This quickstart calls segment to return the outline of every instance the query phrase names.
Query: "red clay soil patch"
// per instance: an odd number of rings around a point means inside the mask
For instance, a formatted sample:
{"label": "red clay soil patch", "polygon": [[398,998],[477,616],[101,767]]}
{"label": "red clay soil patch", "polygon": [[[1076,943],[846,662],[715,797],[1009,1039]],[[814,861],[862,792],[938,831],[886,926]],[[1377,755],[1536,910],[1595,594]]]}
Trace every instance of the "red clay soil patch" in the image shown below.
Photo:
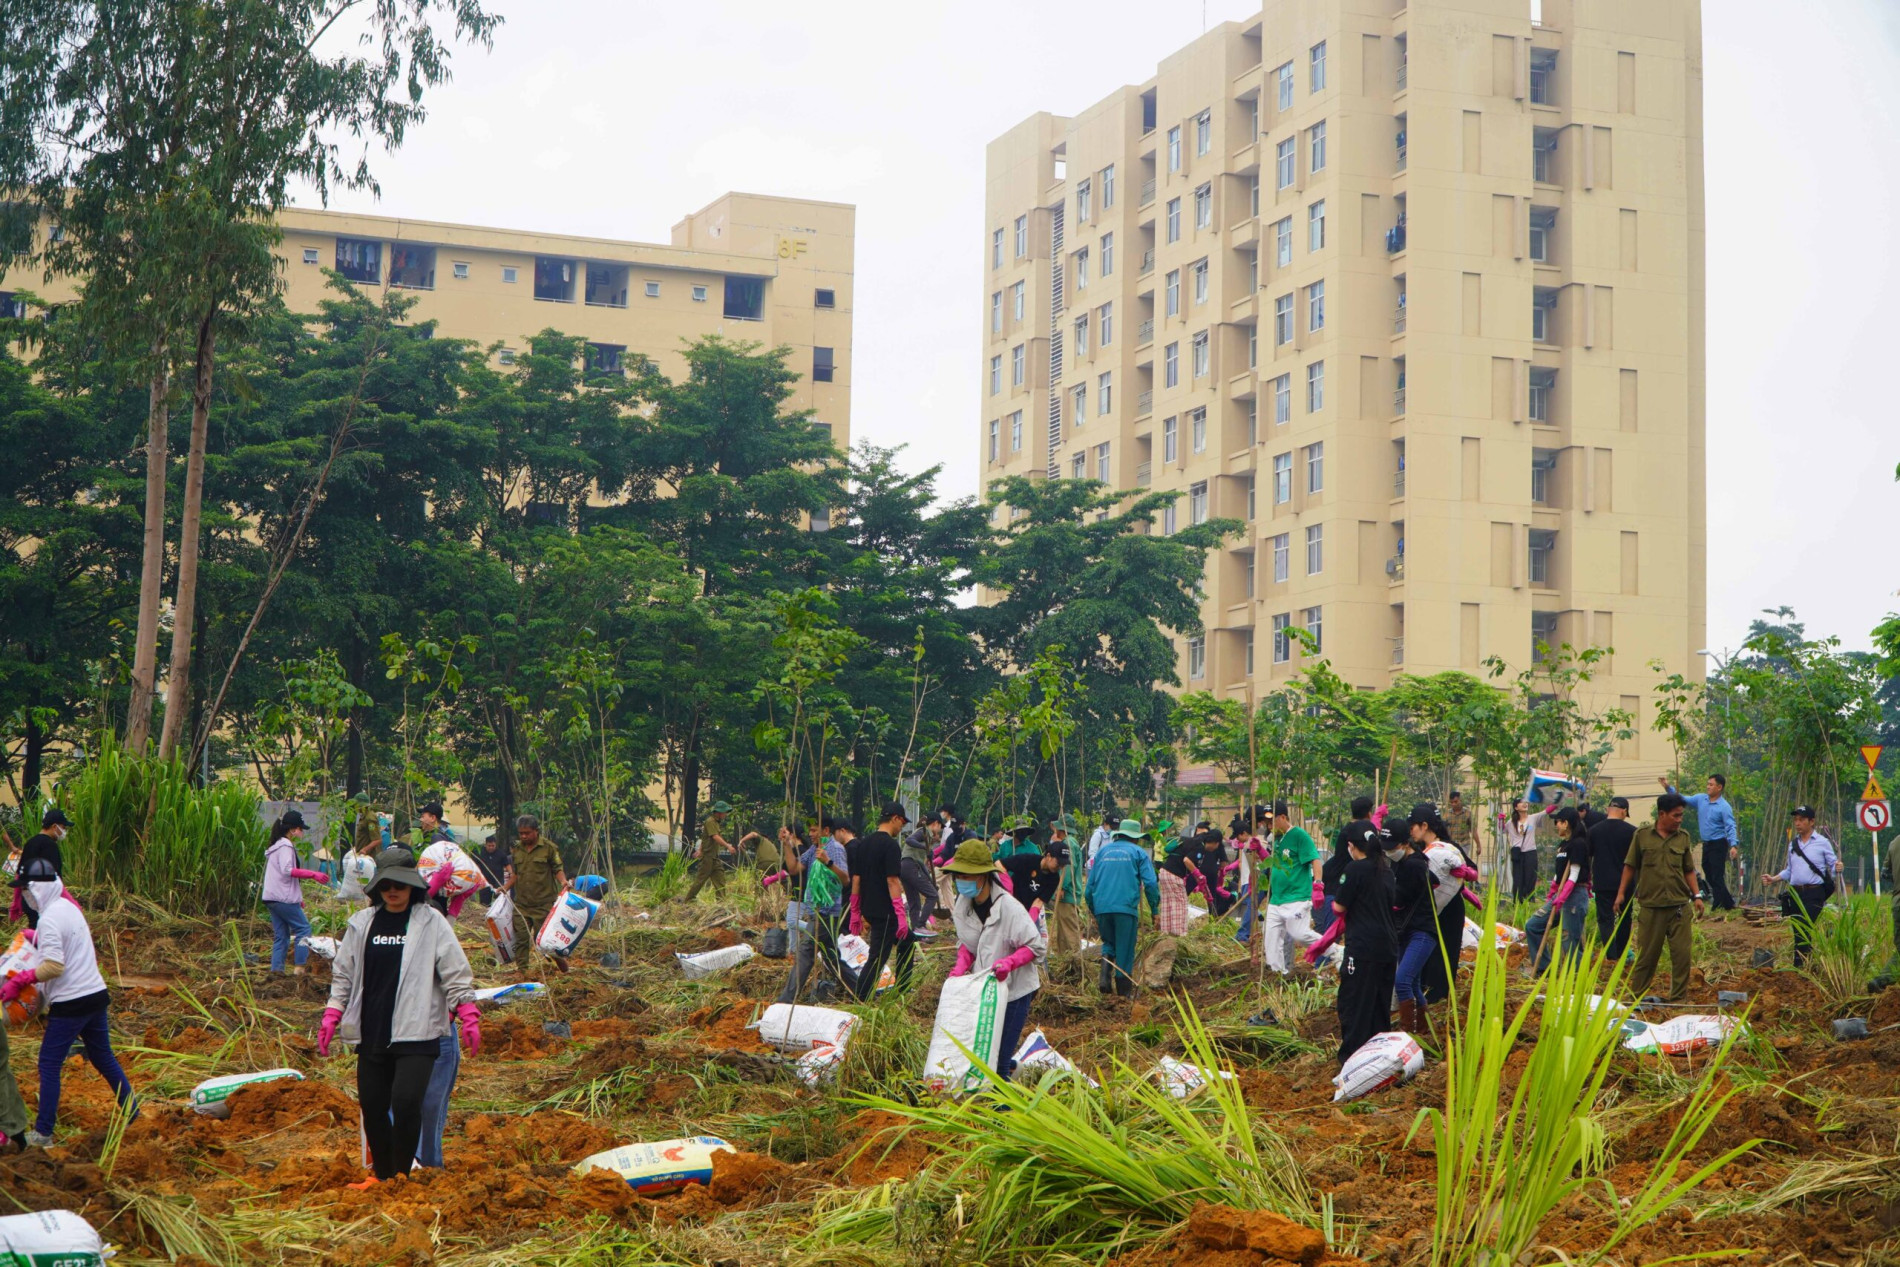
{"label": "red clay soil patch", "polygon": [[1889,1025],[1900,1024],[1900,988],[1891,987],[1882,991],[1875,997],[1869,1016],[1869,1027],[1875,1029]]}
{"label": "red clay soil patch", "polygon": [[504,1061],[536,1060],[548,1058],[554,1053],[561,1041],[546,1034],[538,1021],[525,1021],[518,1015],[503,1015],[497,1023],[485,1027],[483,1037],[483,1053]]}
{"label": "red clay soil patch", "polygon": [[717,949],[729,947],[737,944],[741,939],[739,935],[734,929],[727,927],[711,929],[705,934],[709,949]]}
{"label": "red clay soil patch", "polygon": [[750,1000],[723,1000],[697,1010],[688,1017],[688,1022],[703,1045],[716,1050],[745,1050],[763,1052],[772,1050],[769,1045],[760,1040],[756,1030],[748,1028],[754,1008]]}
{"label": "red clay soil patch", "polygon": [[908,1128],[908,1120],[890,1112],[867,1110],[856,1115],[847,1125],[856,1140],[836,1155],[836,1170],[855,1185],[868,1186],[894,1179],[901,1180],[914,1176],[931,1160],[932,1151],[922,1134]]}
{"label": "red clay soil patch", "polygon": [[464,1123],[459,1139],[452,1134],[445,1142],[445,1159],[452,1168],[481,1166],[502,1157],[534,1163],[571,1164],[585,1157],[610,1149],[620,1142],[615,1135],[596,1122],[572,1113],[546,1110],[523,1116],[473,1115]]}
{"label": "red clay soil patch", "polygon": [[312,1080],[281,1079],[276,1081],[239,1089],[229,1097],[230,1117],[222,1122],[212,1119],[218,1135],[244,1137],[306,1124],[315,1129],[356,1124],[360,1116],[359,1106],[354,1100],[330,1084]]}
{"label": "red clay soil patch", "polygon": [[1194,1208],[1185,1227],[1167,1241],[1110,1260],[1110,1267],[1330,1267],[1351,1267],[1362,1260],[1328,1253],[1323,1234],[1266,1211],[1249,1211],[1203,1203]]}
{"label": "red clay soil patch", "polygon": [[710,1185],[691,1185],[674,1194],[653,1202],[653,1216],[659,1223],[670,1224],[686,1220],[707,1222],[730,1210],[754,1207],[784,1199],[801,1175],[800,1169],[762,1155],[741,1151],[722,1151],[712,1154],[713,1174]]}

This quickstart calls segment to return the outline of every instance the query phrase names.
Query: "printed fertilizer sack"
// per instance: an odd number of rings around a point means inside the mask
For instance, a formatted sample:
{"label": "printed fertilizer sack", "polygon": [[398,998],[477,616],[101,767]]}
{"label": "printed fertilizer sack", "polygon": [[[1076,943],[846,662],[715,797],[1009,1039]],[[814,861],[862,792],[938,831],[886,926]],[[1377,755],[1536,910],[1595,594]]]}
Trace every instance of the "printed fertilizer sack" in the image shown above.
{"label": "printed fertilizer sack", "polygon": [[433,884],[436,874],[442,867],[447,866],[451,874],[442,893],[451,898],[472,893],[485,886],[486,881],[477,863],[455,841],[436,841],[424,849],[417,862],[417,870],[426,882]]}
{"label": "printed fertilizer sack", "polygon": [[[1521,929],[1502,923],[1494,924],[1495,932],[1494,946],[1502,952],[1511,945],[1523,942],[1526,936]],[[1461,948],[1465,950],[1476,950],[1481,943],[1483,933],[1482,924],[1468,919],[1463,927]]]}
{"label": "printed fertilizer sack", "polygon": [[838,937],[837,946],[841,961],[855,973],[861,970],[868,963],[869,953],[869,944],[864,938],[848,933]]}
{"label": "printed fertilizer sack", "polygon": [[223,1076],[205,1080],[194,1087],[190,1095],[190,1101],[195,1112],[204,1116],[222,1119],[230,1117],[229,1096],[239,1088],[264,1084],[284,1079],[303,1080],[303,1075],[295,1069],[278,1068],[254,1073]]}
{"label": "printed fertilizer sack", "polygon": [[760,1040],[781,1051],[796,1055],[820,1046],[844,1047],[857,1023],[857,1017],[850,1013],[826,1007],[775,1003],[767,1007],[753,1025]]}
{"label": "printed fertilizer sack", "polygon": [[1012,1075],[1014,1081],[1034,1083],[1047,1074],[1082,1076],[1092,1088],[1100,1088],[1094,1079],[1081,1074],[1072,1063],[1052,1048],[1040,1029],[1030,1032],[1014,1054],[1015,1066]]}
{"label": "printed fertilizer sack", "polygon": [[112,1254],[90,1223],[70,1210],[52,1210],[0,1217],[0,1260],[7,1267],[103,1267]]}
{"label": "printed fertilizer sack", "polygon": [[692,954],[675,953],[681,970],[686,979],[701,979],[735,966],[756,956],[756,952],[750,944],[739,943],[734,945],[707,952]]}
{"label": "printed fertilizer sack", "polygon": [[985,971],[945,980],[922,1076],[928,1088],[939,1093],[960,1094],[976,1089],[986,1080],[983,1069],[972,1063],[972,1058],[993,1070],[1000,1060],[1001,1028],[1006,1001],[994,975]]}
{"label": "printed fertilizer sack", "polygon": [[638,1193],[645,1196],[663,1195],[693,1184],[710,1184],[713,1154],[722,1151],[736,1151],[725,1141],[716,1137],[701,1136],[622,1146],[591,1155],[572,1166],[574,1174],[583,1175],[596,1169],[608,1171],[621,1177]]}
{"label": "printed fertilizer sack", "polygon": [[514,962],[515,954],[514,903],[510,892],[499,892],[488,908],[485,917],[486,928],[490,942],[499,963],[506,964]]}
{"label": "printed fertilizer sack", "polygon": [[326,961],[334,961],[339,948],[339,942],[335,937],[324,935],[313,935],[302,940],[312,954]]}
{"label": "printed fertilizer sack", "polygon": [[576,893],[569,891],[562,894],[551,909],[537,936],[536,944],[543,952],[564,956],[572,951],[598,916],[599,905]]}
{"label": "printed fertilizer sack", "polygon": [[367,888],[375,873],[375,858],[353,851],[345,852],[340,869],[340,877],[337,893],[339,899],[350,901],[367,898]]}
{"label": "printed fertilizer sack", "polygon": [[1333,1081],[1336,1088],[1334,1102],[1349,1100],[1408,1081],[1424,1067],[1424,1054],[1416,1040],[1410,1034],[1394,1031],[1377,1034],[1348,1058]]}
{"label": "printed fertilizer sack", "polygon": [[[1186,1100],[1192,1098],[1205,1090],[1212,1080],[1208,1072],[1199,1067],[1168,1056],[1162,1056],[1151,1076],[1163,1086],[1173,1098]],[[1218,1076],[1223,1080],[1234,1081],[1234,1074],[1225,1070],[1218,1070]]]}
{"label": "printed fertilizer sack", "polygon": [[837,1069],[844,1059],[845,1049],[842,1045],[819,1044],[797,1058],[793,1067],[800,1080],[813,1090],[828,1084],[835,1079]]}
{"label": "printed fertilizer sack", "polygon": [[[40,952],[26,930],[22,930],[14,935],[5,955],[0,958],[0,982],[38,968],[42,960]],[[43,1001],[38,984],[29,984],[23,988],[17,997],[5,1004],[5,1021],[8,1026],[16,1028],[25,1024],[40,1012]]]}
{"label": "printed fertilizer sack", "polygon": [[1725,1015],[1683,1015],[1660,1023],[1638,1026],[1632,1022],[1629,1026],[1630,1036],[1625,1039],[1623,1046],[1630,1051],[1655,1051],[1671,1055],[1684,1054],[1721,1044],[1732,1030],[1745,1029],[1737,1019]]}
{"label": "printed fertilizer sack", "polygon": [[482,988],[475,991],[475,1000],[480,1003],[499,1005],[536,996],[545,991],[545,984],[538,982],[520,982],[503,986]]}

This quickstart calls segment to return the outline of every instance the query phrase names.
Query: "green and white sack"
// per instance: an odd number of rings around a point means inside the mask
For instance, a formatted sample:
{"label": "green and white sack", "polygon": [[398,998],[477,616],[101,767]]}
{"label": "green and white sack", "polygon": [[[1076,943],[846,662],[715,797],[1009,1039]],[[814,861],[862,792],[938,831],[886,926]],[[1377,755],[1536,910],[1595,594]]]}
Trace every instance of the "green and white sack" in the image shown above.
{"label": "green and white sack", "polygon": [[190,1098],[194,1111],[201,1115],[222,1119],[230,1117],[229,1096],[238,1089],[284,1079],[303,1080],[303,1074],[287,1067],[251,1073],[223,1076],[205,1080],[192,1089]]}
{"label": "green and white sack", "polygon": [[67,1210],[54,1210],[0,1217],[0,1267],[102,1267],[112,1255],[96,1230],[82,1217]]}
{"label": "green and white sack", "polygon": [[980,972],[945,980],[922,1076],[928,1088],[942,1094],[963,1094],[983,1086],[987,1075],[972,1058],[993,1071],[1001,1058],[1002,1022],[1007,999],[992,972]]}

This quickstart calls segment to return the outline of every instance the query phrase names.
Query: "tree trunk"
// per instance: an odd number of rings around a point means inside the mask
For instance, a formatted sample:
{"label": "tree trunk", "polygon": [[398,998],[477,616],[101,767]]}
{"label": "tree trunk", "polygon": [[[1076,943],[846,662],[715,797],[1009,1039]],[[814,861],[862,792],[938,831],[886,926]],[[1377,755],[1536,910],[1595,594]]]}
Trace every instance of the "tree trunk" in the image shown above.
{"label": "tree trunk", "polygon": [[162,344],[154,349],[160,363],[150,382],[146,452],[147,463],[142,568],[130,696],[125,731],[125,744],[130,751],[141,752],[148,741],[154,698],[159,611],[162,598],[162,573],[165,543],[165,510],[168,458],[168,403],[169,381]]}
{"label": "tree trunk", "polygon": [[30,799],[38,796],[46,737],[45,733],[35,720],[34,707],[30,706],[24,710],[25,723],[22,782],[21,787],[25,798]]}
{"label": "tree trunk", "polygon": [[499,709],[500,741],[497,752],[499,805],[498,812],[498,830],[504,839],[513,831],[513,822],[517,812],[516,774],[513,753],[514,728],[512,708],[504,702]]}
{"label": "tree trunk", "polygon": [[698,811],[699,756],[696,750],[689,750],[683,758],[681,779],[682,827],[680,849],[689,849],[696,838],[696,823]]}
{"label": "tree trunk", "polygon": [[[364,755],[361,729],[360,710],[353,710],[347,733],[346,758],[346,795],[353,798],[363,790],[364,768]],[[349,641],[347,670],[350,682],[360,690],[367,690],[361,681],[363,668],[360,643],[354,637]]]}
{"label": "tree trunk", "polygon": [[162,760],[172,756],[187,722],[200,546],[203,479],[215,342],[213,314],[207,313],[199,325],[192,412],[192,424],[182,507],[178,575],[174,607],[174,626],[167,692],[167,706],[157,754]]}

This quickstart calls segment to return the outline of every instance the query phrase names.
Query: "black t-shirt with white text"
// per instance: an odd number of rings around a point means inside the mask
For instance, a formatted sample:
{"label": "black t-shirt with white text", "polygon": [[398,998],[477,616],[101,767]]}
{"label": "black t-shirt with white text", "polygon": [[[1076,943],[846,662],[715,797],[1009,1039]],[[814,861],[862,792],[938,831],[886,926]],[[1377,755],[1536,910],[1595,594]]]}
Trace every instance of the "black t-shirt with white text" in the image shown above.
{"label": "black t-shirt with white text", "polygon": [[901,848],[894,836],[882,831],[875,831],[866,836],[857,838],[846,848],[851,861],[851,872],[859,880],[860,914],[865,921],[875,923],[893,923],[896,917],[887,881],[900,878]]}
{"label": "black t-shirt with white text", "polygon": [[398,914],[380,907],[371,920],[364,947],[363,1000],[360,1019],[362,1050],[373,1056],[419,1054],[435,1054],[439,1045],[431,1041],[391,1043],[390,1039],[394,1009],[409,925],[414,908],[410,907]]}

